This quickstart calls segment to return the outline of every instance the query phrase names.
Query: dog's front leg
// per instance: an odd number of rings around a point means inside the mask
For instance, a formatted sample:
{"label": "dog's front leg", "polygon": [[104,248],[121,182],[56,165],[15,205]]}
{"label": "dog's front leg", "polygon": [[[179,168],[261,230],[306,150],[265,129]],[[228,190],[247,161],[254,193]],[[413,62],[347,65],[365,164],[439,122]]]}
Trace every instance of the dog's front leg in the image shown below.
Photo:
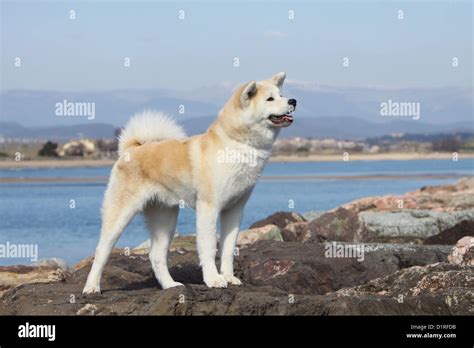
{"label": "dog's front leg", "polygon": [[220,216],[221,218],[221,222],[220,247],[219,245],[221,260],[221,265],[220,270],[222,275],[226,278],[227,282],[236,285],[241,285],[241,281],[236,277],[234,275],[233,261],[235,248],[242,218],[242,212],[250,194],[250,193],[243,197],[233,206],[222,211]]}
{"label": "dog's front leg", "polygon": [[205,284],[209,287],[222,288],[227,287],[227,282],[224,276],[219,273],[215,264],[217,242],[216,227],[218,211],[215,205],[207,202],[198,200],[196,205],[197,235],[197,248],[201,266],[203,271],[203,277]]}

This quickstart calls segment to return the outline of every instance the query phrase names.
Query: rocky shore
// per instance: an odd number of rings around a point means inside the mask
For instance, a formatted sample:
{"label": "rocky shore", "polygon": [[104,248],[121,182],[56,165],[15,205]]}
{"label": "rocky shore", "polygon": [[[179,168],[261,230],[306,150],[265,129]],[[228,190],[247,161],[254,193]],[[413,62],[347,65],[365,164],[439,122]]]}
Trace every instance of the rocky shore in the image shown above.
{"label": "rocky shore", "polygon": [[177,236],[173,242],[169,259],[172,276],[187,286],[162,290],[154,277],[148,257],[148,246],[146,242],[132,250],[115,249],[107,265],[102,282],[103,294],[84,296],[81,292],[92,261],[91,257],[70,268],[59,260],[44,261],[35,266],[14,266],[0,267],[0,315],[38,314],[45,315],[330,315],[474,315],[474,178],[465,178],[452,185],[424,188],[399,196],[370,197],[355,201],[328,212],[278,212],[253,224],[249,230],[241,232],[238,241],[238,254],[235,259],[236,275],[244,282],[242,286],[231,286],[226,289],[208,289],[203,284],[196,253],[194,236]]}

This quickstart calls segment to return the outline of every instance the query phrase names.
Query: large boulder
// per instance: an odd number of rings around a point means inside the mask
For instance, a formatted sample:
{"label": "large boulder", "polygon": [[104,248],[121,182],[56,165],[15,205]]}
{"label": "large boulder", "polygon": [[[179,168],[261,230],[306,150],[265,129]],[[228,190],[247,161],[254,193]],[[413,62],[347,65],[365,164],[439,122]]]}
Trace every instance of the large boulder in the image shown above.
{"label": "large boulder", "polygon": [[472,230],[466,228],[465,224],[473,225],[474,221],[474,209],[461,211],[445,212],[422,210],[404,210],[392,212],[363,212],[359,214],[360,218],[366,227],[368,239],[372,241],[383,241],[420,242],[430,237],[438,235],[452,235],[454,238],[439,238],[438,242],[444,244],[453,244],[465,233],[472,233]]}
{"label": "large boulder", "polygon": [[418,266],[402,269],[387,276],[375,279],[356,287],[342,289],[336,292],[327,295],[327,300],[326,314],[331,315],[459,315],[474,315],[474,301],[473,286],[474,268],[470,266],[455,265],[447,263],[436,263],[425,266]]}
{"label": "large boulder", "polygon": [[423,240],[423,244],[447,244],[452,245],[456,243],[460,239],[466,236],[474,236],[474,220],[463,220],[451,227],[443,230],[437,234],[429,237]]}
{"label": "large boulder", "polygon": [[461,179],[453,185],[430,186],[426,186],[413,192],[409,192],[403,195],[390,195],[379,197],[368,197],[356,200],[342,206],[344,208],[355,212],[370,211],[392,211],[402,209],[415,209],[422,210],[445,211],[467,210],[474,208],[474,177],[469,177]]}
{"label": "large boulder", "polygon": [[390,243],[445,244],[453,245],[458,240],[464,236],[474,236],[474,210],[446,212],[407,209],[403,210],[386,212],[374,212],[370,211],[358,212],[343,208],[339,208],[320,216],[308,223],[295,223],[287,225],[282,232],[284,240],[295,241],[305,241],[318,243],[325,240],[332,241],[355,242],[385,242]]}
{"label": "large boulder", "polygon": [[238,276],[247,284],[262,286],[268,285],[295,294],[323,294],[343,288],[363,284],[370,280],[396,271],[400,269],[417,265],[425,265],[437,262],[446,261],[450,250],[450,246],[435,246],[384,244],[317,243],[279,243],[271,241],[261,241],[241,251],[238,259]]}
{"label": "large boulder", "polygon": [[368,241],[369,239],[363,223],[359,218],[358,214],[350,210],[340,208],[336,210],[325,214],[313,220],[307,225],[309,236],[307,239],[311,242],[320,242],[321,238],[325,240],[333,241],[356,242]]}

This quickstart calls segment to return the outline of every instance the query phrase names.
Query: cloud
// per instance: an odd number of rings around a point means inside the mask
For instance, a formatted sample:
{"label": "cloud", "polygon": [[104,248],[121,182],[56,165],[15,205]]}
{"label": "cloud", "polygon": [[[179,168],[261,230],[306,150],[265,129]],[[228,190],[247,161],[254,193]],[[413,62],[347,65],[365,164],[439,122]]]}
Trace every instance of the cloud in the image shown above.
{"label": "cloud", "polygon": [[267,31],[264,33],[264,37],[269,39],[273,39],[277,38],[277,39],[281,38],[285,38],[288,37],[288,33],[279,31]]}

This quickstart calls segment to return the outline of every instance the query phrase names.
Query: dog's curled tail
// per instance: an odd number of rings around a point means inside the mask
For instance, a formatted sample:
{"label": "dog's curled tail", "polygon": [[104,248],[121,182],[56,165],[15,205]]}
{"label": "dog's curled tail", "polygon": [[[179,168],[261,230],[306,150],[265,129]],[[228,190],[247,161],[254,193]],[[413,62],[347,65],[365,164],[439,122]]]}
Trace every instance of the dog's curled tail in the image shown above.
{"label": "dog's curled tail", "polygon": [[119,137],[119,155],[123,154],[126,149],[133,146],[138,146],[151,141],[159,141],[167,139],[183,138],[186,137],[185,131],[169,116],[161,112],[147,110],[140,113],[136,114],[131,118],[123,129]]}

